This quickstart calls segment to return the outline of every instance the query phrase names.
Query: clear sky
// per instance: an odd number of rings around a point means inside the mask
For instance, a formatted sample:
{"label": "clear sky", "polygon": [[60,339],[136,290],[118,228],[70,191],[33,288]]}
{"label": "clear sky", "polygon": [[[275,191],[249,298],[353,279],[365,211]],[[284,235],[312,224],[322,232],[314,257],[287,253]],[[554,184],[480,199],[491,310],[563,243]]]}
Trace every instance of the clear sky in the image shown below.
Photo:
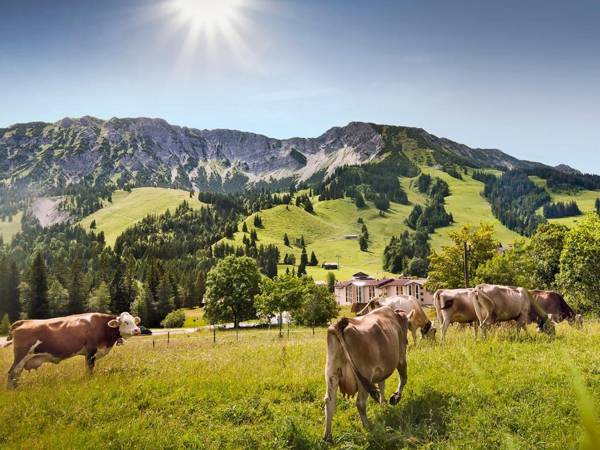
{"label": "clear sky", "polygon": [[515,156],[555,164],[564,162],[587,172],[600,173],[600,1],[388,0],[307,0],[289,1],[267,0],[0,0],[0,126],[37,120],[54,121],[66,116],[92,115],[101,118],[146,116],[163,118],[174,124],[200,128],[231,128],[262,133],[274,137],[317,136],[330,127],[356,120],[421,127],[431,132],[476,147],[497,147]]}

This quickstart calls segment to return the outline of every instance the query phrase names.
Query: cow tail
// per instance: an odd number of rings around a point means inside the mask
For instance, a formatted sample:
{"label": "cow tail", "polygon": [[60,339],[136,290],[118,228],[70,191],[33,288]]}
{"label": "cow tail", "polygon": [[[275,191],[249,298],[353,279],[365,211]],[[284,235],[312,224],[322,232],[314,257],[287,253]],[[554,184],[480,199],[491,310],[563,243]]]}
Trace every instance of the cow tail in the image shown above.
{"label": "cow tail", "polygon": [[342,317],[334,327],[335,331],[344,353],[351,367],[352,371],[363,387],[376,402],[380,403],[380,393],[376,386],[369,380],[360,373],[353,360],[347,347],[343,334],[344,329],[348,326],[348,319]]}
{"label": "cow tail", "polygon": [[433,301],[436,312],[436,314],[438,321],[440,325],[443,324],[443,319],[441,311],[442,309],[440,294],[440,290],[439,290],[434,293]]}
{"label": "cow tail", "polygon": [[477,287],[476,287],[473,292],[475,296],[475,300],[473,303],[475,308],[476,314],[478,321],[479,319],[480,326],[483,321],[483,315],[481,307],[479,303],[479,297],[487,298],[487,296]]}

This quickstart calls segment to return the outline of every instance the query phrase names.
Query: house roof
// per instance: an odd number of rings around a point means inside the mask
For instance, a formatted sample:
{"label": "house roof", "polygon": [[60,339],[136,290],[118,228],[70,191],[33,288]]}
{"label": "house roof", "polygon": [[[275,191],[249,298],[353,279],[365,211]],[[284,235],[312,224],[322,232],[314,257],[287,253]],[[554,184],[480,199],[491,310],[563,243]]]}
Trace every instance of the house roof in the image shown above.
{"label": "house roof", "polygon": [[354,274],[353,273],[353,278],[358,279],[373,279],[369,275],[363,272],[358,272]]}
{"label": "house roof", "polygon": [[379,285],[379,287],[388,286],[404,286],[408,284],[411,280],[400,278],[396,279],[392,278],[390,279],[386,279],[381,281]]}

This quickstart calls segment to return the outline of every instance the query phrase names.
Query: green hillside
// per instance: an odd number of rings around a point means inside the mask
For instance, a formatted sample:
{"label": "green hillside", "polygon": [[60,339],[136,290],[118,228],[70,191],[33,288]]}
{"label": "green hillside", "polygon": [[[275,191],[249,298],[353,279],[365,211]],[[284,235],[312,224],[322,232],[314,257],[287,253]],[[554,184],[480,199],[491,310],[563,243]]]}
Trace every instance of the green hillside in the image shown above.
{"label": "green hillside", "polygon": [[23,213],[21,211],[11,218],[13,219],[9,221],[7,218],[5,221],[0,221],[0,236],[4,242],[9,242],[17,232],[19,232],[21,228],[21,221]]}
{"label": "green hillside", "polygon": [[80,223],[84,228],[89,229],[91,222],[95,219],[98,231],[104,231],[107,245],[113,245],[117,238],[125,229],[134,224],[149,214],[159,214],[164,212],[168,209],[174,209],[185,200],[195,207],[199,207],[201,203],[195,198],[190,198],[188,191],[163,188],[147,188],[134,189],[130,192],[122,191],[116,191],[112,197],[112,203],[107,203],[105,207],[85,218]]}
{"label": "green hillside", "polygon": [[[597,191],[583,190],[576,192],[563,192],[559,193],[549,190],[553,202],[563,202],[576,201],[580,209],[584,214],[595,211],[595,205],[596,199],[600,198],[600,192]],[[553,219],[549,219],[549,222],[565,225],[570,227],[574,225],[582,216],[578,217],[569,217]],[[537,177],[529,177],[533,182],[540,186],[546,187],[546,181]],[[542,214],[543,208],[540,208],[537,213]]]}
{"label": "green hillside", "polygon": [[[351,199],[341,199],[320,202],[313,197],[315,213],[311,214],[295,206],[288,207],[281,205],[261,212],[263,227],[257,230],[259,244],[277,244],[283,257],[284,253],[294,253],[299,262],[301,248],[293,244],[296,238],[304,236],[309,256],[311,251],[315,252],[319,262],[337,262],[339,257],[341,269],[335,272],[338,279],[344,279],[358,271],[364,271],[374,276],[383,276],[382,263],[383,251],[390,237],[408,229],[404,221],[412,209],[412,205],[403,205],[392,203],[391,209],[384,217],[380,217],[377,209],[369,201],[366,208],[357,209]],[[441,171],[430,168],[423,168],[424,172],[441,178],[448,182],[452,194],[446,198],[447,210],[453,214],[456,223],[450,226],[438,229],[432,237],[432,248],[438,248],[449,242],[448,233],[468,223],[492,222],[495,226],[497,234],[502,243],[510,243],[520,236],[504,227],[492,214],[490,206],[480,194],[484,185],[465,174],[464,180],[458,180]],[[358,241],[345,239],[344,235],[353,234],[359,235],[361,226],[357,221],[360,216],[368,228],[370,236],[369,252],[360,251]],[[403,178],[402,182],[411,203],[424,203],[423,197],[411,187],[413,179]],[[318,267],[307,267],[308,273],[319,279],[325,279],[326,271]],[[231,242],[241,245],[243,234],[239,231]],[[288,234],[292,247],[285,247],[283,243],[284,232]],[[253,229],[253,216],[245,220],[249,230]],[[281,266],[279,270],[285,270],[285,266]]]}

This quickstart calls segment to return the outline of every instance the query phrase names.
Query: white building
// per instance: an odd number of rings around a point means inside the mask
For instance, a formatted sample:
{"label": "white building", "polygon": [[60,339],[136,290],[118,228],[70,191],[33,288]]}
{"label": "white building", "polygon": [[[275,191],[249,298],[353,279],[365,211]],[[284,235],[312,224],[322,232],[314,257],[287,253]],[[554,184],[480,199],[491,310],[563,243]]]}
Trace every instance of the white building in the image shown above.
{"label": "white building", "polygon": [[377,280],[362,272],[355,273],[351,280],[338,282],[335,285],[335,297],[338,304],[342,305],[364,305],[374,298],[379,297],[386,297],[398,295],[411,295],[418,299],[424,307],[433,305],[433,294],[428,291],[425,287],[426,279],[400,278],[389,278]]}

